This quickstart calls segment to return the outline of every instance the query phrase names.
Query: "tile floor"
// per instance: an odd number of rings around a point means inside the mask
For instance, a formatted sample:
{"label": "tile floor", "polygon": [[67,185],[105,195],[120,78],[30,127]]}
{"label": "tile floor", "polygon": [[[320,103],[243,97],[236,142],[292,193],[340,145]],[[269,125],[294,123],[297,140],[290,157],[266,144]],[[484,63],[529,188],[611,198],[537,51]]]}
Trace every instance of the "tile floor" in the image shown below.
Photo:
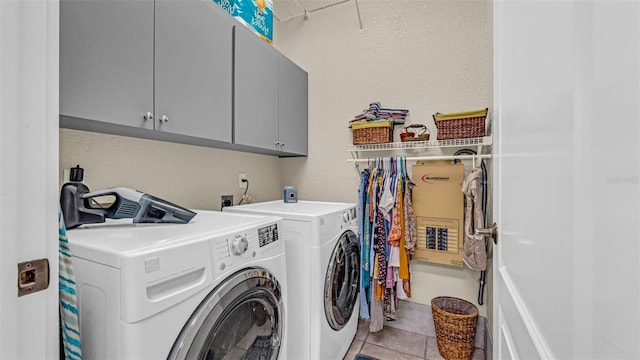
{"label": "tile floor", "polygon": [[[383,330],[375,333],[369,333],[369,324],[367,320],[360,319],[357,333],[344,360],[353,360],[359,353],[382,360],[418,360],[422,359],[437,360],[443,359],[438,350],[430,307],[425,305],[408,302],[401,302],[397,314],[398,319],[394,321],[386,321]],[[484,339],[485,317],[479,317],[473,360],[485,360]]]}

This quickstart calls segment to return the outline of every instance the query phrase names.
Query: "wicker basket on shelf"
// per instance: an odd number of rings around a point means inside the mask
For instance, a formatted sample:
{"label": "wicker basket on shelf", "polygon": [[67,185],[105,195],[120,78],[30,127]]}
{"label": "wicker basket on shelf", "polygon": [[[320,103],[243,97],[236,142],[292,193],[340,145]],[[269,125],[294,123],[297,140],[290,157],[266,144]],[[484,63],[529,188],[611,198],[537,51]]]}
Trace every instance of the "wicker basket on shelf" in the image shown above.
{"label": "wicker basket on shelf", "polygon": [[447,360],[472,359],[474,347],[478,310],[475,305],[465,300],[453,297],[441,296],[432,299],[431,303],[438,348],[441,355]]}
{"label": "wicker basket on shelf", "polygon": [[479,110],[445,114],[439,113],[434,114],[433,116],[437,129],[437,139],[440,140],[467,138],[484,137],[486,134],[486,118],[489,110],[486,107],[485,109]]}
{"label": "wicker basket on shelf", "polygon": [[352,124],[353,142],[354,145],[372,144],[387,143],[392,142],[393,132],[393,122],[386,120],[378,120],[376,121],[371,121]]}
{"label": "wicker basket on shelf", "polygon": [[401,142],[414,141],[428,141],[430,136],[429,130],[425,125],[421,124],[413,124],[407,126],[403,128],[400,134]]}

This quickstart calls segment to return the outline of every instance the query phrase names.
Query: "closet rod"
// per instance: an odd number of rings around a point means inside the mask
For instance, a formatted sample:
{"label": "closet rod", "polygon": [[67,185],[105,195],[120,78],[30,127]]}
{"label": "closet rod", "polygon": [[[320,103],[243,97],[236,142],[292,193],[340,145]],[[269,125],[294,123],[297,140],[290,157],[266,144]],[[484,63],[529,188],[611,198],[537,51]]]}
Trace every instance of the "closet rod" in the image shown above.
{"label": "closet rod", "polygon": [[[493,156],[490,154],[482,154],[478,155],[459,155],[437,156],[413,157],[402,157],[407,161],[435,160],[454,160],[458,159],[463,160],[472,160],[472,167],[475,168],[476,166],[476,160],[488,159]],[[354,162],[358,163],[363,162],[368,162],[375,161],[377,158],[365,158],[363,159],[347,159],[348,162]],[[388,157],[381,157],[384,158],[390,158]],[[356,163],[356,169],[358,166]]]}

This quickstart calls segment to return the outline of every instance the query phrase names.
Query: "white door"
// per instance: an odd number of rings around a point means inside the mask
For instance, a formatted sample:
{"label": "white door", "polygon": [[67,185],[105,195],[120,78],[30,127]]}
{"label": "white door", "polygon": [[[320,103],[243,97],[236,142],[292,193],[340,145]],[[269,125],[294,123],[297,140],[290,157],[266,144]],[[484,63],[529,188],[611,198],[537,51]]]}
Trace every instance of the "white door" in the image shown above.
{"label": "white door", "polygon": [[640,359],[640,298],[639,193],[638,188],[640,137],[640,1],[496,1],[494,12],[494,91],[494,153],[494,211],[499,229],[499,243],[494,249],[494,357],[502,359],[560,358],[567,359]]}
{"label": "white door", "polygon": [[[57,183],[58,175],[58,2],[47,0],[28,1],[2,0],[0,4],[0,359],[52,359],[58,357],[58,244],[57,212],[58,206]],[[37,259],[49,259],[50,281],[47,289],[18,297],[18,263]],[[30,283],[30,271],[25,271],[24,284]]]}

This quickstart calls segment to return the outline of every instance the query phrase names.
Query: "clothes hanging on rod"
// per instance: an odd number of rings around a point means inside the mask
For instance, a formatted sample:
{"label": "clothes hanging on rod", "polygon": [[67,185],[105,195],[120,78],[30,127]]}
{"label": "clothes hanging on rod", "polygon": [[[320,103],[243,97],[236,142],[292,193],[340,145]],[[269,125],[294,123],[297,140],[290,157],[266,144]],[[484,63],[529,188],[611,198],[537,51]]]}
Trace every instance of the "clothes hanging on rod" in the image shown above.
{"label": "clothes hanging on rod", "polygon": [[376,158],[361,174],[359,189],[358,203],[361,250],[361,303],[360,316],[370,320],[370,332],[381,331],[385,320],[395,320],[399,300],[411,297],[409,264],[416,240],[416,228],[411,199],[411,190],[414,185],[409,178],[406,169],[406,160],[402,158]]}
{"label": "clothes hanging on rod", "polygon": [[360,317],[364,319],[370,319],[368,303],[369,304],[370,300],[367,296],[370,282],[369,248],[370,246],[370,223],[364,220],[363,214],[368,210],[370,200],[368,194],[369,179],[371,174],[371,170],[367,168],[361,174],[361,180],[358,192],[359,192],[357,207],[359,223],[358,225],[359,231],[359,237],[361,248],[361,268],[360,275],[361,279],[360,284]]}

